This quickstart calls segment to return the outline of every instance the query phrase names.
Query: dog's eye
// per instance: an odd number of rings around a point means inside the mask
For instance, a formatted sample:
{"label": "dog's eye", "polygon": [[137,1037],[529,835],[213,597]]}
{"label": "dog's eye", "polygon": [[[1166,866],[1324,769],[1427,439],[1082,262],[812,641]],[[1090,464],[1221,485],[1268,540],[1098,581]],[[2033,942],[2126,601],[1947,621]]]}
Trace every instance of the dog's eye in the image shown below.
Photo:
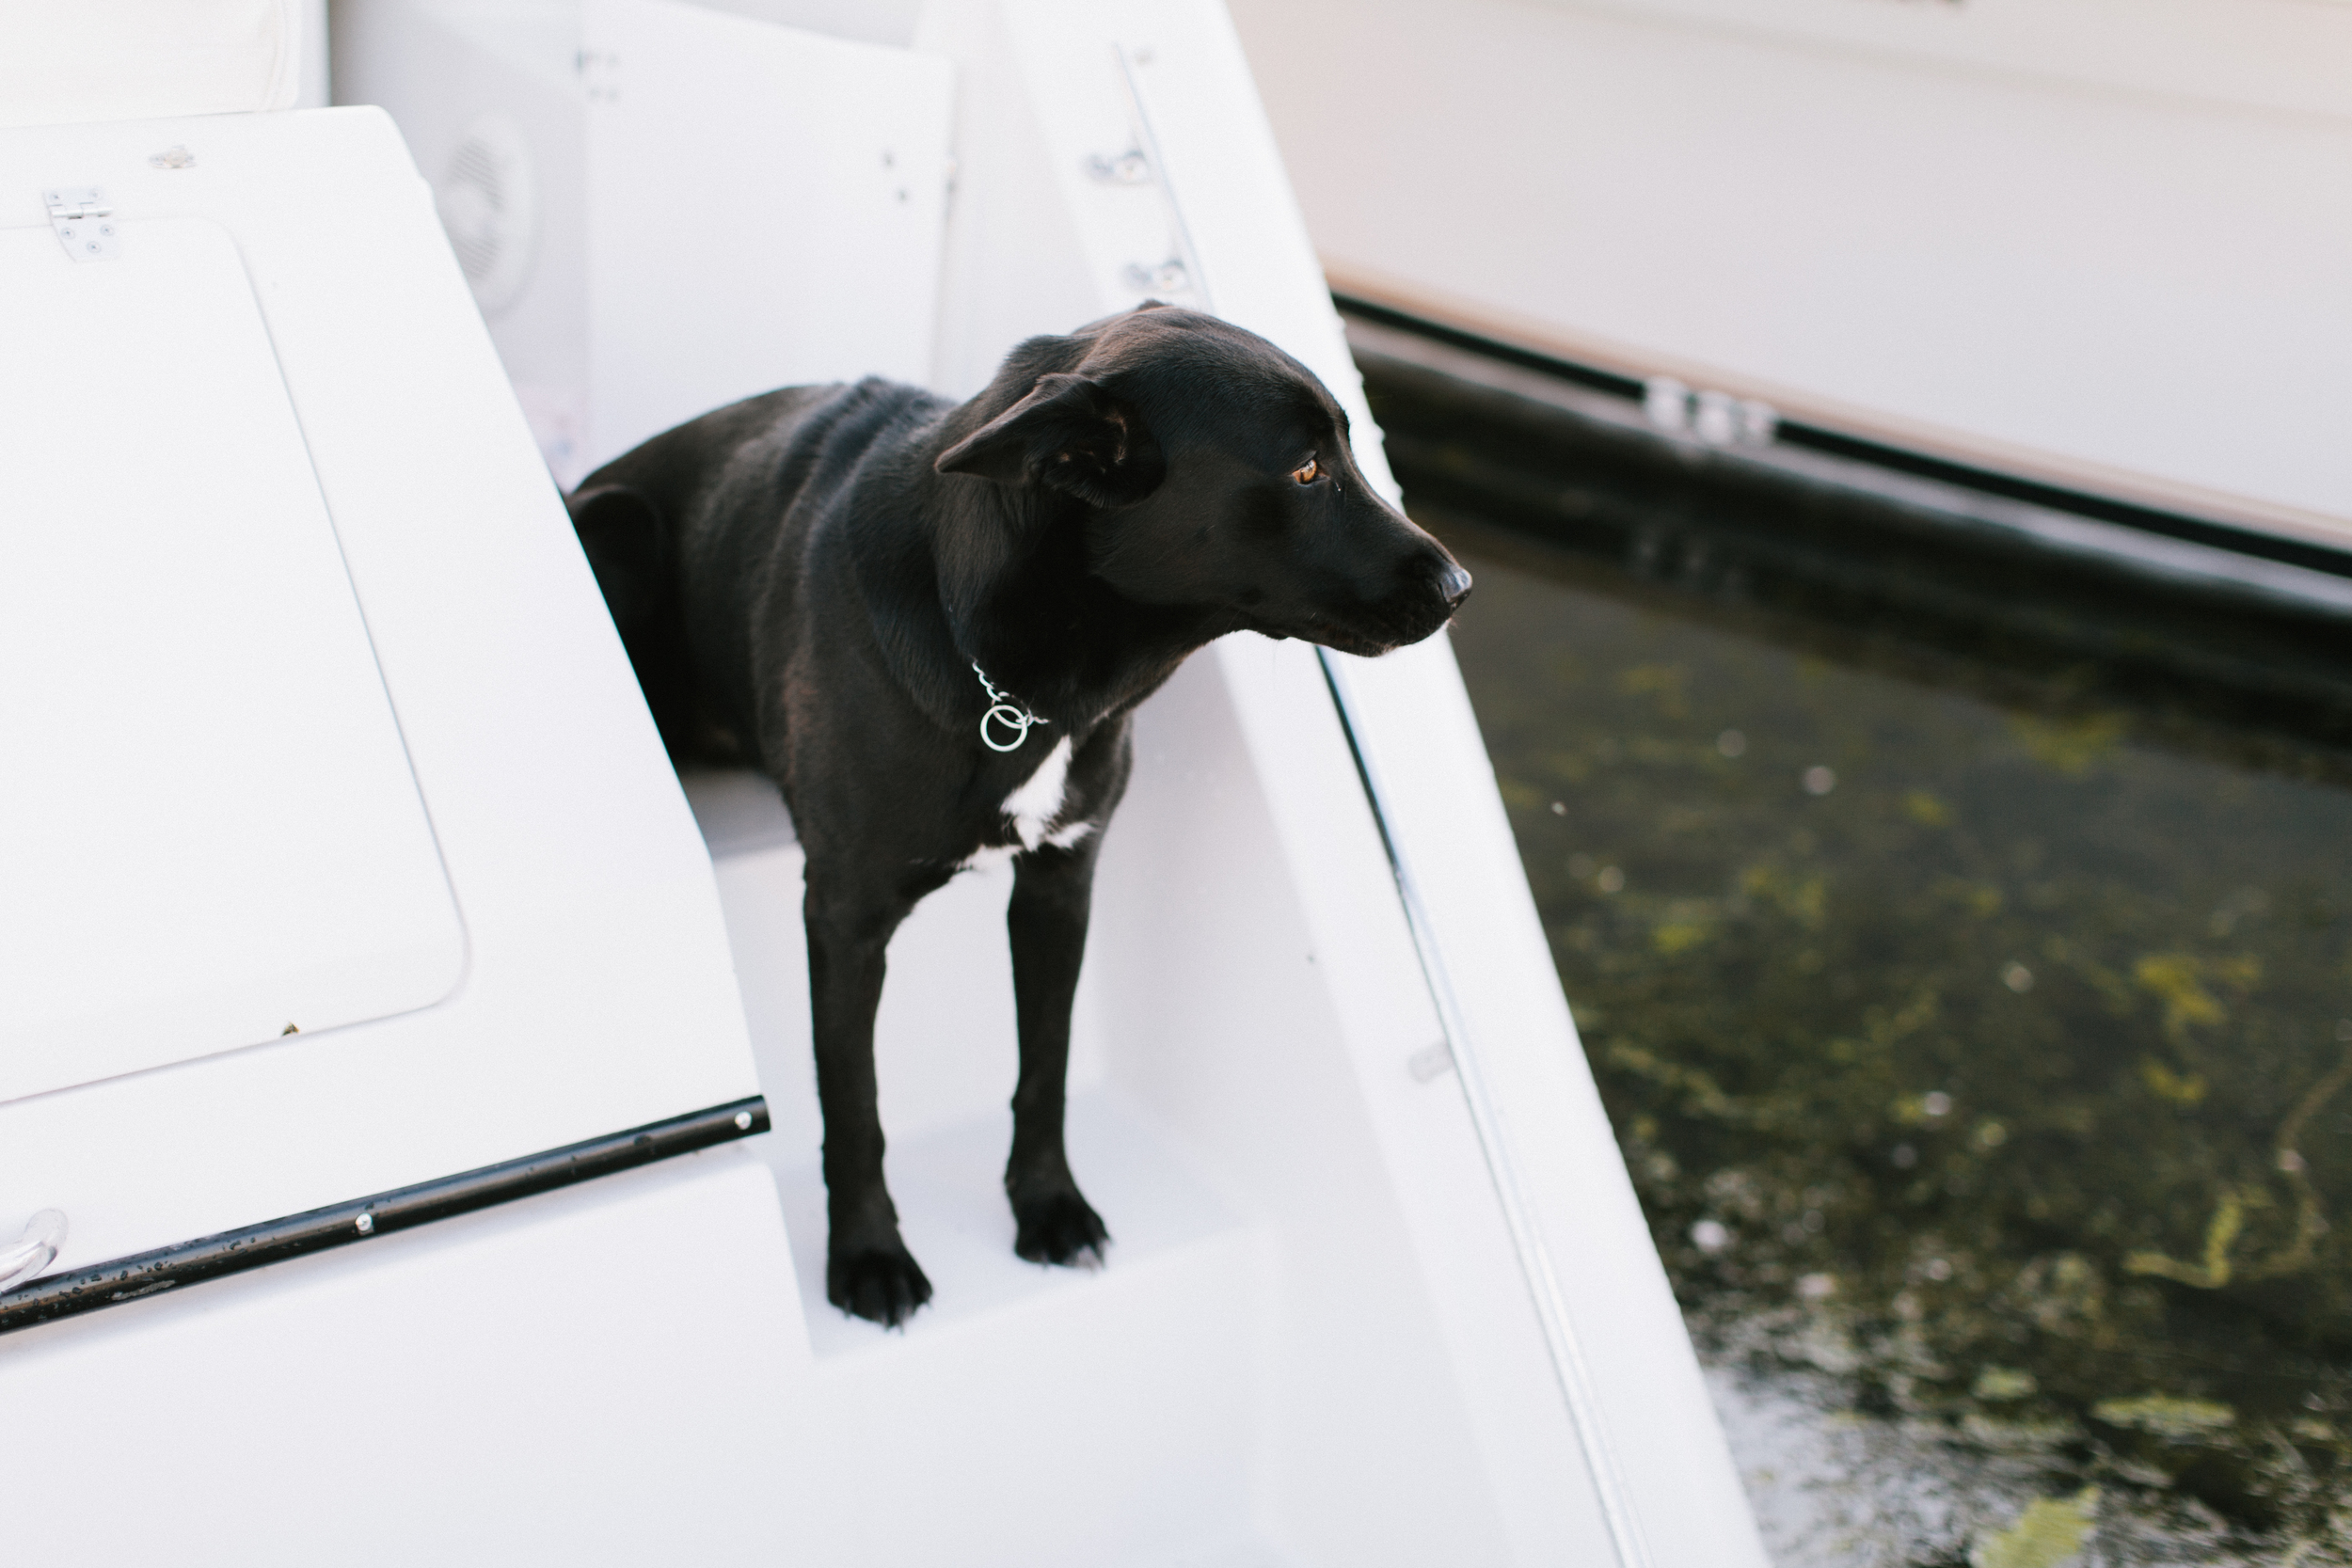
{"label": "dog's eye", "polygon": [[1319,475],[1320,471],[1318,459],[1311,457],[1299,467],[1292,471],[1291,476],[1296,483],[1303,485],[1312,483]]}

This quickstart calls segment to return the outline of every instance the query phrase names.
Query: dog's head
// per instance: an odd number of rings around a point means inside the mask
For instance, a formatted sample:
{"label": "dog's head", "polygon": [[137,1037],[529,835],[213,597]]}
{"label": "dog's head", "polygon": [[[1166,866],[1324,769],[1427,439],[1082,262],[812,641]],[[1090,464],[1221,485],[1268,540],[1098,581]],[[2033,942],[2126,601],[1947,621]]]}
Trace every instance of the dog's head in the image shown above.
{"label": "dog's head", "polygon": [[1310,370],[1261,337],[1203,313],[1153,304],[1088,328],[1069,339],[1033,341],[1014,355],[991,393],[1018,399],[938,456],[938,470],[1065,494],[1084,505],[1089,568],[1124,596],[1149,605],[1199,607],[1267,635],[1298,637],[1351,653],[1376,654],[1423,639],[1442,626],[1470,591],[1470,578],[1440,545],[1372,490],[1352,458],[1346,413]]}

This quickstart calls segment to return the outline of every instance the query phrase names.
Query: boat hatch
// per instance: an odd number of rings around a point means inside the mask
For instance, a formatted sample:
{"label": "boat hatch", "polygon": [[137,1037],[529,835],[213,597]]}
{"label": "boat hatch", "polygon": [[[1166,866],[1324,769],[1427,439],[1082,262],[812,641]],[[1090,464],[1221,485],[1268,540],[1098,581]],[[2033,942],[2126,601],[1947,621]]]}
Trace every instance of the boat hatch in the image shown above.
{"label": "boat hatch", "polygon": [[0,572],[0,722],[12,756],[9,831],[0,837],[0,1101],[414,1009],[445,997],[464,971],[464,932],[322,493],[244,266],[228,230],[200,217],[124,222],[114,255],[77,261],[47,227],[0,232],[0,291],[12,302],[0,348],[0,465],[9,476],[6,572]]}

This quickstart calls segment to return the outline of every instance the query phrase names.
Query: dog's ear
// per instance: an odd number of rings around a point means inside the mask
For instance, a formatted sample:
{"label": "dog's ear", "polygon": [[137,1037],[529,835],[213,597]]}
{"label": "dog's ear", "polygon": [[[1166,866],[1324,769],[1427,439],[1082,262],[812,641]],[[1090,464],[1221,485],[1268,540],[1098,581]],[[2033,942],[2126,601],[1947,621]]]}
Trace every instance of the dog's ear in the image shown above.
{"label": "dog's ear", "polygon": [[1012,407],[941,454],[935,466],[939,472],[971,474],[1007,484],[1035,483],[1059,489],[1101,507],[1126,505],[1151,495],[1165,476],[1165,459],[1160,446],[1136,411],[1095,381],[1078,374],[1052,373],[1041,377],[1032,391]]}
{"label": "dog's ear", "polygon": [[573,493],[564,499],[577,535],[617,626],[626,637],[660,610],[670,591],[664,520],[652,500],[626,485],[604,484]]}

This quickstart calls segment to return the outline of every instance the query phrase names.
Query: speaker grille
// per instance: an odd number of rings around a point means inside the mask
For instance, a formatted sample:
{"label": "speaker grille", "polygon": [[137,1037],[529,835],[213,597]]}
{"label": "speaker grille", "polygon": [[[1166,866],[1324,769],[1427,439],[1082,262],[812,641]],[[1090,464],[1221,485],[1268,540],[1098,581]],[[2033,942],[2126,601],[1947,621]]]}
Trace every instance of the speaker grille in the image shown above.
{"label": "speaker grille", "polygon": [[436,207],[456,257],[482,310],[490,316],[511,307],[527,282],[536,239],[537,207],[533,164],[528,144],[518,129],[501,117],[486,116],[469,125],[448,160],[436,190]]}

